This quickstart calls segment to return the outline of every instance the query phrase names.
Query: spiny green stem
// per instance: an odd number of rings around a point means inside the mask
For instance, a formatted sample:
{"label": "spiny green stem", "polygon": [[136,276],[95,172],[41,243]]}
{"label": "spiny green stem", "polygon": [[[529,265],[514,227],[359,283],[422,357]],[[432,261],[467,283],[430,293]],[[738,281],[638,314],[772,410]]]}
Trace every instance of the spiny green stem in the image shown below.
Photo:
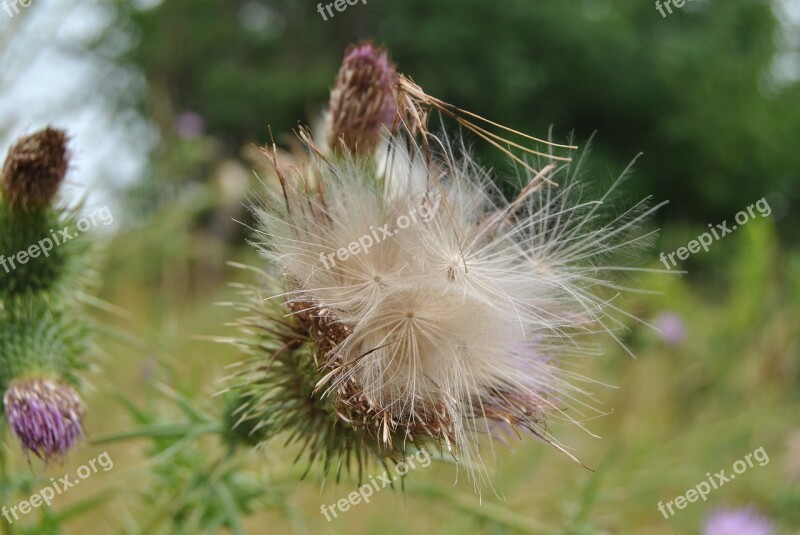
{"label": "spiny green stem", "polygon": [[550,535],[557,533],[555,529],[545,524],[498,505],[486,502],[480,503],[475,496],[460,494],[433,486],[419,483],[406,486],[406,492],[449,502],[453,506],[477,518],[481,518],[512,529],[533,535]]}
{"label": "spiny green stem", "polygon": [[147,438],[177,438],[189,435],[197,436],[211,434],[222,434],[224,431],[223,427],[217,423],[198,424],[190,423],[183,423],[181,424],[167,424],[149,425],[95,438],[90,442],[94,445],[100,445],[128,440]]}

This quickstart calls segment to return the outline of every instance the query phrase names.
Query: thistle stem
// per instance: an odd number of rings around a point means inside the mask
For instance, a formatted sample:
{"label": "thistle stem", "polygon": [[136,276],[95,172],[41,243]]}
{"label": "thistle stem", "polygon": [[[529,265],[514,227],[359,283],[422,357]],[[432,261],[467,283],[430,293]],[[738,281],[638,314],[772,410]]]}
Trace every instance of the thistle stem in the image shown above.
{"label": "thistle stem", "polygon": [[448,489],[447,491],[431,485],[417,484],[406,486],[406,492],[448,502],[454,507],[479,519],[485,520],[524,533],[535,535],[552,535],[557,531],[550,526],[525,516],[499,505],[487,502],[480,503],[477,498],[457,493]]}
{"label": "thistle stem", "polygon": [[[0,480],[4,483],[10,482],[7,452],[3,444],[0,444]],[[0,519],[0,523],[3,527],[2,535],[14,535],[14,529],[12,524],[4,521],[4,519]],[[2,502],[6,503],[7,494],[5,484],[3,486],[2,498],[3,498]],[[2,433],[2,426],[0,426],[0,437]]]}
{"label": "thistle stem", "polygon": [[197,436],[211,434],[221,434],[223,431],[222,425],[216,423],[200,424],[189,423],[187,424],[159,424],[139,427],[124,431],[95,438],[91,441],[92,445],[98,445],[129,440],[145,438],[179,438],[191,434]]}

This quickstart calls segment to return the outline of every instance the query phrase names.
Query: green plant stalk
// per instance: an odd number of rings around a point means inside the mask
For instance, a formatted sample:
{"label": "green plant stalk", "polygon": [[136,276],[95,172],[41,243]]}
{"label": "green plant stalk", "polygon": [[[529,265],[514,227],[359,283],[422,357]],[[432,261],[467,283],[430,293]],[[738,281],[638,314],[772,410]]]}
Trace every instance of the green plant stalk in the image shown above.
{"label": "green plant stalk", "polygon": [[191,434],[198,437],[202,435],[215,434],[223,435],[225,431],[221,425],[217,423],[211,423],[198,425],[194,423],[186,423],[182,424],[159,424],[140,427],[91,439],[91,444],[95,446],[135,439],[152,438],[179,438]]}
{"label": "green plant stalk", "polygon": [[[7,453],[4,448],[0,444],[0,480],[5,481],[9,481],[10,472],[9,474]],[[3,535],[14,535],[14,531],[13,524],[6,522],[0,521],[3,526]],[[6,493],[3,493],[3,501],[5,503]],[[2,426],[0,426],[0,431],[2,431]]]}
{"label": "green plant stalk", "polygon": [[556,530],[545,524],[498,505],[486,502],[478,503],[475,497],[456,493],[450,490],[444,490],[431,485],[417,484],[406,487],[406,492],[413,493],[423,496],[448,502],[454,507],[477,518],[483,519],[521,532],[533,535],[555,535]]}

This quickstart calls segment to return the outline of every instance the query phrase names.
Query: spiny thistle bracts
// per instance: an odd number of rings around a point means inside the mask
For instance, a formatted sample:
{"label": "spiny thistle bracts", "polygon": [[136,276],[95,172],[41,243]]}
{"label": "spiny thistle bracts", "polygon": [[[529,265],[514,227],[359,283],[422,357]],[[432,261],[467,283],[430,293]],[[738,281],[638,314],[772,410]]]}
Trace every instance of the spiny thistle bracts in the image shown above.
{"label": "spiny thistle bracts", "polygon": [[[2,169],[0,184],[0,270],[0,298],[8,307],[11,300],[46,299],[56,304],[68,302],[91,280],[93,271],[88,261],[88,246],[85,240],[65,240],[61,235],[62,229],[75,228],[75,211],[58,206],[57,194],[69,165],[66,132],[50,127],[16,141],[9,151]],[[21,253],[27,253],[33,245],[41,246],[43,240],[47,240],[50,250],[27,256],[24,263],[13,259]],[[60,236],[65,243],[56,246]]]}
{"label": "spiny thistle bracts", "polygon": [[84,357],[92,349],[89,340],[90,329],[86,321],[80,316],[81,312],[70,310],[57,310],[50,302],[26,300],[0,306],[0,388],[3,392],[15,378],[30,376],[55,376],[74,385],[78,383],[78,374],[86,368]]}
{"label": "spiny thistle bracts", "polygon": [[[260,446],[275,436],[284,435],[287,443],[297,443],[300,447],[298,458],[305,455],[309,468],[317,461],[321,464],[324,473],[335,472],[337,480],[344,470],[355,470],[361,475],[362,468],[378,445],[349,425],[343,425],[330,402],[314,389],[321,377],[317,346],[331,343],[319,329],[319,321],[302,313],[294,316],[286,303],[269,297],[282,291],[278,280],[267,272],[234,263],[238,267],[253,272],[259,281],[254,285],[238,285],[241,301],[231,305],[244,315],[236,322],[243,336],[231,339],[225,337],[219,341],[234,344],[251,358],[233,367],[226,398],[225,421],[228,446]],[[386,464],[385,456],[394,459],[394,455],[378,455],[377,459]]]}

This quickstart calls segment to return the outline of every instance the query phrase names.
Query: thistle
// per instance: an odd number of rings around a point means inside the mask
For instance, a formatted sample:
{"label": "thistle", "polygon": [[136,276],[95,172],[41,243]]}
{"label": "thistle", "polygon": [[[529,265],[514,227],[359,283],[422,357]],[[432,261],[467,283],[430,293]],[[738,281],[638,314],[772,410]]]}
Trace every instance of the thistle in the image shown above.
{"label": "thistle", "polygon": [[[53,239],[55,233],[71,226],[74,221],[73,213],[57,206],[57,195],[68,168],[67,136],[62,130],[48,128],[19,140],[10,150],[0,176],[0,318],[0,388],[6,420],[26,455],[33,454],[46,461],[62,459],[83,435],[84,408],[76,389],[78,372],[84,367],[83,358],[88,349],[88,327],[79,310],[80,295],[91,278],[87,245],[77,240],[56,244]],[[35,245],[40,254],[32,254]]]}
{"label": "thistle", "polygon": [[15,379],[9,384],[3,397],[3,403],[7,420],[12,431],[26,452],[32,452],[40,458],[45,460],[63,458],[77,443],[83,435],[84,407],[76,391],[70,386],[57,380],[41,378]]}
{"label": "thistle", "polygon": [[51,205],[65,177],[68,167],[67,141],[65,131],[49,128],[22,138],[10,149],[2,170],[2,188],[5,200],[13,210],[25,212],[39,210]]}
{"label": "thistle", "polygon": [[[260,272],[262,289],[246,289],[248,316],[239,323],[247,336],[235,341],[254,357],[236,373],[233,389],[242,393],[241,422],[251,421],[250,429],[266,429],[266,437],[288,431],[290,441],[302,442],[311,460],[321,456],[326,467],[364,458],[364,452],[383,462],[395,460],[409,449],[436,448],[456,457],[479,480],[485,480],[482,448],[509,428],[539,437],[572,457],[547,430],[549,416],[574,420],[587,406],[583,384],[591,380],[560,371],[564,358],[598,352],[587,337],[602,331],[613,337],[629,315],[612,304],[619,285],[609,276],[619,268],[607,264],[612,254],[645,244],[651,235],[635,236],[636,226],[652,212],[643,203],[602,223],[608,195],[599,201],[582,200],[577,164],[553,150],[573,150],[573,145],[551,145],[545,154],[510,141],[501,144],[495,134],[482,135],[521,164],[519,194],[509,199],[498,190],[491,174],[448,137],[430,133],[425,120],[431,108],[455,114],[457,109],[431,97],[399,73],[393,85],[395,119],[388,121],[374,98],[349,97],[349,111],[363,124],[399,125],[394,132],[384,128],[384,147],[369,151],[343,137],[340,149],[330,154],[301,131],[309,155],[306,164],[287,173],[274,146],[265,150],[281,186],[254,209],[260,223],[255,245],[276,271]],[[385,69],[374,69],[366,95],[384,94]],[[516,156],[512,147],[551,162],[537,170],[530,157]],[[477,133],[489,132],[468,119],[460,122]],[[345,56],[345,70],[354,53]]]}
{"label": "thistle", "polygon": [[396,129],[398,121],[397,104],[394,93],[397,75],[386,51],[367,42],[352,47],[347,51],[330,96],[329,108],[326,117],[326,135],[325,144],[332,150],[342,149],[367,153],[375,148],[384,132]]}

